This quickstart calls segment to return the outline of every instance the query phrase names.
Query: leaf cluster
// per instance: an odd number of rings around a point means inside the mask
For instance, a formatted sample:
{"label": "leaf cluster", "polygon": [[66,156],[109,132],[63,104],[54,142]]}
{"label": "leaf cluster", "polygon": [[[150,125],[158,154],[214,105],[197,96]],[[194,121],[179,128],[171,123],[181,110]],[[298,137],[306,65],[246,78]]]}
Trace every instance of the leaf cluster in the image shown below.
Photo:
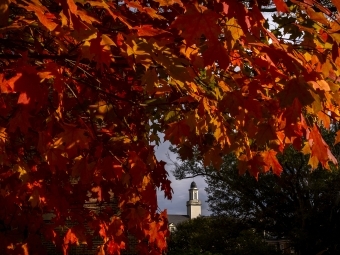
{"label": "leaf cluster", "polygon": [[[128,235],[134,235],[139,242],[137,248],[140,253],[163,254],[166,249],[165,239],[168,235],[166,213],[158,210],[156,189],[162,190],[167,198],[171,199],[172,191],[164,163],[156,159],[154,146],[161,142],[159,134],[178,148],[182,159],[191,158],[196,152],[205,166],[220,168],[224,156],[233,153],[241,173],[248,172],[257,179],[260,173],[272,171],[278,175],[284,170],[276,156],[292,146],[310,157],[309,163],[314,169],[320,165],[328,169],[338,162],[320,133],[321,127],[328,129],[340,120],[339,103],[340,28],[336,14],[324,2],[274,0],[273,8],[286,16],[274,20],[283,36],[275,35],[261,12],[264,6],[271,4],[267,0],[243,2],[231,0],[197,1],[181,0],[99,0],[93,1],[71,0],[0,0],[0,199],[2,206],[0,213],[1,233],[0,253],[42,253],[41,235],[67,253],[72,245],[89,244],[93,236],[101,236],[100,254],[118,254],[127,247]],[[85,203],[107,208],[99,212]],[[339,10],[339,1],[333,0],[331,6]],[[89,231],[86,239],[78,226]],[[116,209],[109,209],[113,199],[117,205]],[[292,33],[292,41],[286,40],[286,33]],[[47,214],[50,218],[50,226],[44,220]],[[66,226],[70,220],[78,227]],[[69,229],[61,234],[58,228]]]}

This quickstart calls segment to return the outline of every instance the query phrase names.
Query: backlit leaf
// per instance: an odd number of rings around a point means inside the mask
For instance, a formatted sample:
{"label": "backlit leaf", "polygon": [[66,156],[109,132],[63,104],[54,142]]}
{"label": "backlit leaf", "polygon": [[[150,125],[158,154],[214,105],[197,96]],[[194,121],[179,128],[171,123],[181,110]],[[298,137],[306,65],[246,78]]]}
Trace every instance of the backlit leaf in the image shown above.
{"label": "backlit leaf", "polygon": [[279,162],[278,161],[276,155],[278,153],[274,152],[276,151],[270,150],[262,153],[263,159],[265,163],[264,169],[266,172],[270,170],[271,167],[272,169],[272,170],[276,175],[280,175],[283,169]]}

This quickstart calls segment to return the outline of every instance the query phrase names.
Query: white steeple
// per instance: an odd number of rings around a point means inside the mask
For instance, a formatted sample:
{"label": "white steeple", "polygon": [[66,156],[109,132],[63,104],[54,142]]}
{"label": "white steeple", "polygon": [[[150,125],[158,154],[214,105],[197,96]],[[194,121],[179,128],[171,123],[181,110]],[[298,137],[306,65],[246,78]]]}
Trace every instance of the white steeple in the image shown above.
{"label": "white steeple", "polygon": [[192,219],[198,217],[200,214],[201,216],[201,202],[202,201],[198,200],[198,190],[197,186],[195,182],[192,182],[190,186],[189,193],[189,201],[187,201],[187,214],[191,220]]}

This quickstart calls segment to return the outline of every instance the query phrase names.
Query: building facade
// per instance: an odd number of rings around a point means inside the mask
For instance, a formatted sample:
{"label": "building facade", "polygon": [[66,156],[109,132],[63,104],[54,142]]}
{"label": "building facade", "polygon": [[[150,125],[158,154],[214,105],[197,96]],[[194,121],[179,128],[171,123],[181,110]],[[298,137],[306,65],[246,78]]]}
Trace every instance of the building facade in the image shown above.
{"label": "building facade", "polygon": [[197,217],[201,215],[201,207],[202,203],[201,202],[198,198],[198,190],[197,186],[195,182],[192,182],[189,191],[189,202],[188,200],[186,204],[187,208],[187,216],[191,219],[197,218]]}
{"label": "building facade", "polygon": [[170,231],[172,232],[176,230],[176,225],[187,220],[196,218],[201,215],[201,208],[202,204],[200,200],[199,201],[198,193],[199,189],[197,188],[197,184],[193,181],[190,186],[189,193],[189,199],[186,203],[187,209],[187,215],[183,215],[171,214],[168,215],[169,227]]}

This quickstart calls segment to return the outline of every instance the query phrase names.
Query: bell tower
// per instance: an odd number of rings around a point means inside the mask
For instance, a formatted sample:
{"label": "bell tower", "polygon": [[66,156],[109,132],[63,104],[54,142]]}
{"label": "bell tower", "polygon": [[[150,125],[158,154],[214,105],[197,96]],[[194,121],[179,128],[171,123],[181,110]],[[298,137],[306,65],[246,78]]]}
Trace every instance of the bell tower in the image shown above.
{"label": "bell tower", "polygon": [[187,214],[191,220],[192,219],[198,217],[200,214],[201,216],[201,202],[202,201],[198,200],[198,190],[197,186],[195,182],[192,182],[190,186],[189,193],[189,201],[187,201]]}

